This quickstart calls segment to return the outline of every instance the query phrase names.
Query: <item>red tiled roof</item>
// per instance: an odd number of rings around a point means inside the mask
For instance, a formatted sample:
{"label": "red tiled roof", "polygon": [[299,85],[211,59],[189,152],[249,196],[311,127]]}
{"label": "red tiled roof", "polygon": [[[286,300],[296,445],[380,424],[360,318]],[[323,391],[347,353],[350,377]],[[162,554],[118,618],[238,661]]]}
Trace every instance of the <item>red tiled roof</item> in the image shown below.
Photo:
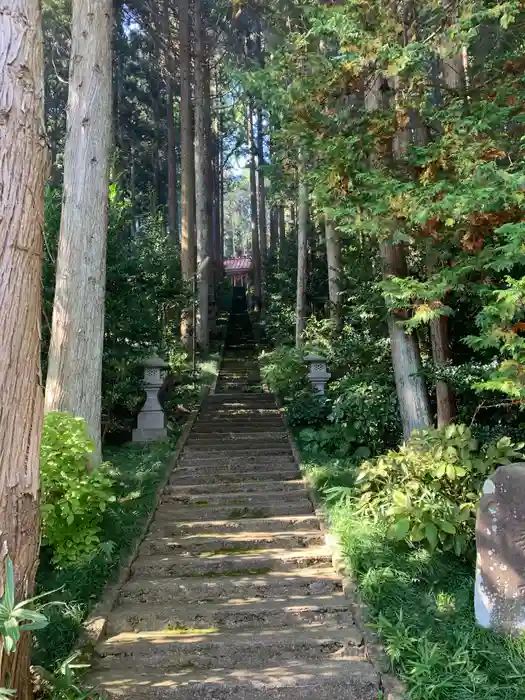
{"label": "red tiled roof", "polygon": [[240,273],[247,272],[251,269],[252,265],[252,260],[251,256],[242,256],[238,257],[228,258],[224,260],[224,267],[227,272],[233,272]]}

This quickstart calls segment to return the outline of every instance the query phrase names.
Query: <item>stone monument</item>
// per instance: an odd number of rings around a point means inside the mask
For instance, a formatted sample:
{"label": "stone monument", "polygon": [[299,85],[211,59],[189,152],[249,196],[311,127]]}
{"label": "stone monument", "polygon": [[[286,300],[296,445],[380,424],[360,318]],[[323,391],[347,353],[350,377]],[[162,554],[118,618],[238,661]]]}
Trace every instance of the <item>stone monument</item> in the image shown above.
{"label": "stone monument", "polygon": [[314,354],[306,355],[304,359],[308,366],[308,378],[313,387],[321,394],[325,394],[325,388],[328,381],[331,377],[331,374],[327,372],[326,359],[320,355]]}
{"label": "stone monument", "polygon": [[167,437],[167,428],[165,415],[158,398],[158,394],[163,382],[169,364],[159,357],[155,348],[152,354],[143,364],[144,368],[144,383],[147,396],[146,401],[138,416],[137,423],[137,428],[133,430],[132,439],[133,442],[148,442],[163,439]]}
{"label": "stone monument", "polygon": [[510,634],[516,634],[525,631],[525,463],[500,466],[485,482],[476,523],[476,544],[477,550],[475,592],[475,613],[477,623],[483,627]]}

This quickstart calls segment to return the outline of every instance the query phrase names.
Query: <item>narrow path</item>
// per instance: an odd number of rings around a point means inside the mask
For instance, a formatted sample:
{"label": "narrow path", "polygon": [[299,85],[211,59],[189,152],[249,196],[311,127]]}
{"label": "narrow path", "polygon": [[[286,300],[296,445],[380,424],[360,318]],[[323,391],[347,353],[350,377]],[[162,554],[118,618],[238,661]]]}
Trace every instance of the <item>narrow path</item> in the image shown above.
{"label": "narrow path", "polygon": [[262,392],[256,351],[248,315],[242,307],[231,314],[225,354],[214,395],[208,397],[167,487],[149,533],[108,622],[107,637],[98,648],[91,681],[112,697],[232,700],[377,700],[379,678],[365,658],[360,634],[353,621],[303,485],[281,419],[272,397]]}

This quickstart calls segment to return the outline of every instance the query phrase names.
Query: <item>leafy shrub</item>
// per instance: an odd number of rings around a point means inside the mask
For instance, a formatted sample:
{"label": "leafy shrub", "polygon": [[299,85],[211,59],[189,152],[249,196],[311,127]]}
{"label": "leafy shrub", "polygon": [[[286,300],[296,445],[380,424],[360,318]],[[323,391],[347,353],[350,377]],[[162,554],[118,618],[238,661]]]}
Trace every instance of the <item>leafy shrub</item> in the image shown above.
{"label": "leafy shrub", "polygon": [[348,489],[352,492],[355,482],[357,465],[352,461],[343,459],[330,459],[325,461],[319,462],[315,460],[308,461],[304,461],[301,466],[302,471],[311,487],[325,499],[332,489]]}
{"label": "leafy shrub", "polygon": [[323,455],[353,458],[355,460],[369,458],[371,454],[370,450],[367,446],[361,445],[356,430],[351,426],[344,427],[339,425],[327,425],[317,430],[307,428],[301,431],[299,435],[299,441],[301,446],[306,453],[315,456]]}
{"label": "leafy shrub", "polygon": [[261,371],[262,378],[272,392],[278,395],[281,399],[290,398],[308,386],[307,373],[307,368],[302,353],[291,347],[285,346],[281,346],[270,352],[261,354],[261,360],[262,364]]}
{"label": "leafy shrub", "polygon": [[53,549],[53,562],[60,567],[76,564],[96,553],[99,549],[102,520],[107,504],[115,500],[112,491],[112,480],[108,473],[108,464],[103,464],[89,471],[90,457],[94,450],[94,446],[88,435],[85,421],[65,413],[53,412],[45,417],[41,446],[41,485],[42,489],[41,510],[44,543]]}
{"label": "leafy shrub", "polygon": [[265,341],[275,347],[287,343],[293,342],[295,330],[295,308],[294,304],[282,300],[280,295],[274,294],[267,299],[267,313],[264,318],[263,325],[263,330]]}
{"label": "leafy shrub", "polygon": [[330,385],[329,394],[333,398],[332,409],[328,419],[333,423],[351,429],[359,436],[361,444],[367,445],[374,454],[378,454],[387,448],[397,444],[402,433],[397,397],[393,380],[389,377],[374,377],[366,376],[362,375],[347,375]]}
{"label": "leafy shrub", "polygon": [[325,422],[330,411],[330,404],[328,399],[311,388],[305,388],[296,393],[286,406],[285,410],[290,426],[295,427],[320,426]]}
{"label": "leafy shrub", "polygon": [[361,465],[356,481],[360,493],[358,508],[377,518],[384,518],[389,526],[389,535],[394,539],[416,543],[420,542],[430,550],[454,551],[458,556],[466,553],[472,545],[479,496],[484,480],[497,466],[523,456],[520,452],[524,444],[513,444],[508,437],[481,447],[465,425],[450,425],[445,428],[416,431],[406,445]]}

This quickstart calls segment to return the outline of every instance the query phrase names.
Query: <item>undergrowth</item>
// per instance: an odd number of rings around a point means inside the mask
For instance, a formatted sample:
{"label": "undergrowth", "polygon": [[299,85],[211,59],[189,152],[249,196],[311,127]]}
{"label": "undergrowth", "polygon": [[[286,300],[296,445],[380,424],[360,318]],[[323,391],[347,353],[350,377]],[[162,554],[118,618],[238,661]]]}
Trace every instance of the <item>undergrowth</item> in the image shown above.
{"label": "undergrowth", "polygon": [[48,669],[54,669],[70,652],[80,631],[83,622],[100,597],[106,584],[117,577],[121,565],[130,551],[134,542],[141,532],[145,520],[154,507],[156,493],[170,466],[169,458],[174,446],[174,439],[145,446],[133,444],[107,450],[104,456],[111,464],[111,475],[114,481],[115,502],[109,504],[105,513],[100,534],[101,546],[94,557],[77,565],[58,570],[52,563],[52,552],[43,547],[37,578],[38,592],[60,589],[52,597],[64,604],[49,609],[49,625],[35,634],[33,663]]}
{"label": "undergrowth", "polygon": [[[338,533],[349,570],[357,584],[360,597],[367,604],[371,623],[376,626],[393,669],[407,684],[410,700],[518,700],[525,697],[525,635],[513,638],[501,636],[476,626],[473,609],[474,571],[472,565],[455,555],[395,541],[388,534],[388,523],[357,512],[350,499],[332,501],[324,499],[333,531]],[[309,480],[315,485],[321,498],[339,486],[351,487],[356,471],[355,466],[329,462],[325,464],[311,464],[304,467]]]}

